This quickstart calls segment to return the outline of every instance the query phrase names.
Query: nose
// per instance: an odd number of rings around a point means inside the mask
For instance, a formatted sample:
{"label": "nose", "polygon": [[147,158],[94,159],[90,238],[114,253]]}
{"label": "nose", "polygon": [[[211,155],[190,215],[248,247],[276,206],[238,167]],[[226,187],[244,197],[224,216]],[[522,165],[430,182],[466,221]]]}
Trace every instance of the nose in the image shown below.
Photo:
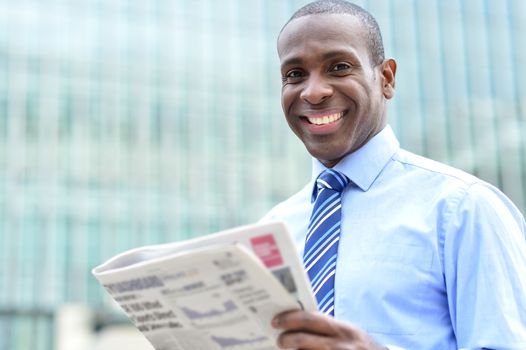
{"label": "nose", "polygon": [[310,104],[319,104],[325,100],[333,94],[333,89],[331,85],[320,76],[316,74],[311,74],[305,83],[306,84],[304,88],[300,94],[301,99],[302,99]]}

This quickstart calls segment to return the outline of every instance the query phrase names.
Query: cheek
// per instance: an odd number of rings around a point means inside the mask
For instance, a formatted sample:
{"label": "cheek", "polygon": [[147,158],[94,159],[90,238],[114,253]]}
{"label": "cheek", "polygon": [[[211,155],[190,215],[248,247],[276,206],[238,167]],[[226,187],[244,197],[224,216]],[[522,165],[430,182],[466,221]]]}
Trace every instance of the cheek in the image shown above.
{"label": "cheek", "polygon": [[360,105],[365,106],[368,102],[371,97],[371,95],[373,92],[368,85],[361,83],[356,82],[356,83],[352,85],[352,89],[351,93],[356,97],[357,101]]}
{"label": "cheek", "polygon": [[346,93],[347,96],[354,107],[355,111],[355,117],[360,120],[366,119],[370,118],[373,111],[371,111],[371,100],[376,99],[375,93],[370,87],[355,83],[347,88]]}
{"label": "cheek", "polygon": [[287,85],[282,88],[281,97],[281,102],[283,111],[286,113],[290,110],[295,101],[298,97],[297,88],[294,86]]}

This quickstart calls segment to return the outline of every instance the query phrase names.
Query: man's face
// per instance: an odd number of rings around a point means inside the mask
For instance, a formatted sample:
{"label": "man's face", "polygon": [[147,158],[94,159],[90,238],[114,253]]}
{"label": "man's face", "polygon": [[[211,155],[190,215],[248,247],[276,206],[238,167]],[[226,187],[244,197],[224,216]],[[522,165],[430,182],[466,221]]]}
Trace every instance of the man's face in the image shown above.
{"label": "man's face", "polygon": [[358,149],[385,126],[385,99],[393,96],[395,63],[390,60],[373,68],[365,30],[360,20],[351,15],[331,14],[322,15],[309,15],[292,20],[283,30],[278,40],[278,51],[283,79],[282,96],[282,107],[289,126],[305,145],[309,153],[328,167],[332,167],[346,155]]}

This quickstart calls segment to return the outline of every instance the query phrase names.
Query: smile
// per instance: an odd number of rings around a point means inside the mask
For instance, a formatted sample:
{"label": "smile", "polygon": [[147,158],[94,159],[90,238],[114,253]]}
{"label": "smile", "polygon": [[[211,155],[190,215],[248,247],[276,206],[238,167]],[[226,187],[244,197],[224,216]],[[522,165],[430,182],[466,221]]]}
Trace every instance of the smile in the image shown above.
{"label": "smile", "polygon": [[317,125],[324,125],[333,123],[337,121],[343,117],[344,113],[345,112],[341,112],[337,113],[334,113],[329,115],[313,117],[305,117],[309,122],[309,123]]}

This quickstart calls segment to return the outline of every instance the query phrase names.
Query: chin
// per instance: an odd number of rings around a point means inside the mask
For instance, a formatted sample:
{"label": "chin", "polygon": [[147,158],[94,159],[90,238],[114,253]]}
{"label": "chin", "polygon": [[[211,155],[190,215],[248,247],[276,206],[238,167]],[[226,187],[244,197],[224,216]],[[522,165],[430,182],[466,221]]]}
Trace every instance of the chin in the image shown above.
{"label": "chin", "polygon": [[323,164],[328,167],[331,167],[337,164],[346,154],[341,155],[329,154],[321,152],[317,152],[314,150],[311,151],[309,150],[310,155],[320,161]]}

